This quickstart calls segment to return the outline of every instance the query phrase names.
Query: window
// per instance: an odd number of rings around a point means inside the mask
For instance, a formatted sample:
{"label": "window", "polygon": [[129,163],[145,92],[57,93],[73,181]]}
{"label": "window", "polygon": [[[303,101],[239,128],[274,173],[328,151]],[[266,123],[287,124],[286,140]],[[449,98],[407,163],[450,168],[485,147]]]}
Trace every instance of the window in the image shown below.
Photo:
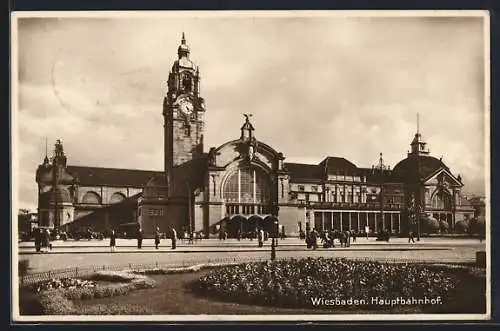
{"label": "window", "polygon": [[191,91],[192,87],[192,80],[190,76],[186,75],[185,75],[182,81],[182,86],[184,91],[189,92],[187,91]]}
{"label": "window", "polygon": [[269,182],[264,173],[260,172],[260,171],[248,168],[249,169],[241,169],[233,173],[226,181],[224,187],[224,197],[227,202],[258,203],[268,203],[270,190],[269,186]]}
{"label": "window", "polygon": [[318,187],[315,185],[311,186],[312,193],[313,192],[318,192]]}
{"label": "window", "polygon": [[185,126],[184,124],[184,135],[187,137],[189,137],[191,133],[190,127],[187,123]]}
{"label": "window", "polygon": [[100,204],[101,200],[99,195],[97,193],[90,191],[85,194],[82,199],[82,203],[87,204]]}
{"label": "window", "polygon": [[298,185],[298,190],[301,191],[305,191],[305,186],[303,185]]}

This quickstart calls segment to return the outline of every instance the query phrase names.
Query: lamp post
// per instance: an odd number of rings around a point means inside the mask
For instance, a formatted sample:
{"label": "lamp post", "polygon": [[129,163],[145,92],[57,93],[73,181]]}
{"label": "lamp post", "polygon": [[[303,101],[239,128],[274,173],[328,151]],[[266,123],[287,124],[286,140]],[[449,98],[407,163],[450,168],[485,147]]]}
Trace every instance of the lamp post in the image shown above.
{"label": "lamp post", "polygon": [[417,241],[420,241],[420,236],[421,228],[420,230],[421,225],[420,224],[421,222],[422,206],[420,187],[419,185],[418,192],[418,196],[416,208],[416,213],[417,231]]}
{"label": "lamp post", "polygon": [[188,196],[187,194],[188,204],[188,225],[189,235],[191,235],[192,229],[192,220],[191,213],[191,187],[189,182],[186,182],[187,190]]}
{"label": "lamp post", "polygon": [[[271,246],[271,260],[275,260],[276,258],[276,252],[275,237],[274,228],[273,231]],[[276,224],[277,222],[273,220],[273,227],[275,222]]]}

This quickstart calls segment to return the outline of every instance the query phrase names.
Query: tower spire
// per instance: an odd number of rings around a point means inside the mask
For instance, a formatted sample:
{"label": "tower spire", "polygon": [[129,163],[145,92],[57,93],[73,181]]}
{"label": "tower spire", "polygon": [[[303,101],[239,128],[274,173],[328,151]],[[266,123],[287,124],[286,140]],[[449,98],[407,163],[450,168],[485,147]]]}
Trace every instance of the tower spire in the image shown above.
{"label": "tower spire", "polygon": [[182,45],[186,44],[185,34],[183,31],[182,34],[181,44],[184,44]]}

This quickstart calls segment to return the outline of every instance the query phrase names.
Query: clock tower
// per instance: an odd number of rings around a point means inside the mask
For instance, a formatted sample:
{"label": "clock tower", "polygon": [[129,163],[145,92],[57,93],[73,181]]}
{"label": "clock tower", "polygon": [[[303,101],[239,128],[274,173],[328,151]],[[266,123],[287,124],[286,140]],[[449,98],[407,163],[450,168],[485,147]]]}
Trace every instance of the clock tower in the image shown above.
{"label": "clock tower", "polygon": [[203,98],[200,97],[200,77],[199,68],[190,60],[190,51],[183,32],[180,46],[178,48],[178,58],[172,66],[168,79],[168,89],[163,104],[164,128],[164,136],[165,170],[169,187],[172,187],[172,181],[175,168],[187,163],[203,154],[203,141],[204,119],[205,106]]}

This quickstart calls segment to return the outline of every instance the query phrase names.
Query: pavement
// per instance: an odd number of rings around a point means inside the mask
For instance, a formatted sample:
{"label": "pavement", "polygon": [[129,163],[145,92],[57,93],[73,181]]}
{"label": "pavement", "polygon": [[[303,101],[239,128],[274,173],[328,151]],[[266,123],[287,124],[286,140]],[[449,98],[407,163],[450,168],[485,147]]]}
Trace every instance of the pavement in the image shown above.
{"label": "pavement", "polygon": [[[227,262],[240,262],[270,259],[270,240],[265,243],[264,247],[259,248],[256,241],[231,239],[224,241],[205,239],[194,244],[178,241],[178,246],[176,250],[170,249],[170,239],[163,240],[158,250],[154,249],[154,241],[149,239],[143,240],[143,248],[139,250],[136,246],[136,240],[130,239],[117,239],[117,247],[116,252],[110,252],[109,240],[79,241],[54,241],[52,251],[47,253],[36,253],[33,242],[24,242],[19,244],[19,259],[28,259],[30,267],[30,273],[42,272],[56,269],[114,266],[141,265],[184,266],[202,263]],[[280,241],[276,251],[277,258],[330,257],[340,257],[360,259],[409,261],[448,263],[466,263],[474,262],[476,251],[485,250],[485,242],[480,243],[477,239],[422,238],[419,242],[409,244],[407,238],[394,238],[389,242],[376,241],[375,238],[359,238],[349,247],[340,247],[337,243],[334,249],[319,248],[315,250],[307,249],[303,241],[296,238],[290,238]]]}

